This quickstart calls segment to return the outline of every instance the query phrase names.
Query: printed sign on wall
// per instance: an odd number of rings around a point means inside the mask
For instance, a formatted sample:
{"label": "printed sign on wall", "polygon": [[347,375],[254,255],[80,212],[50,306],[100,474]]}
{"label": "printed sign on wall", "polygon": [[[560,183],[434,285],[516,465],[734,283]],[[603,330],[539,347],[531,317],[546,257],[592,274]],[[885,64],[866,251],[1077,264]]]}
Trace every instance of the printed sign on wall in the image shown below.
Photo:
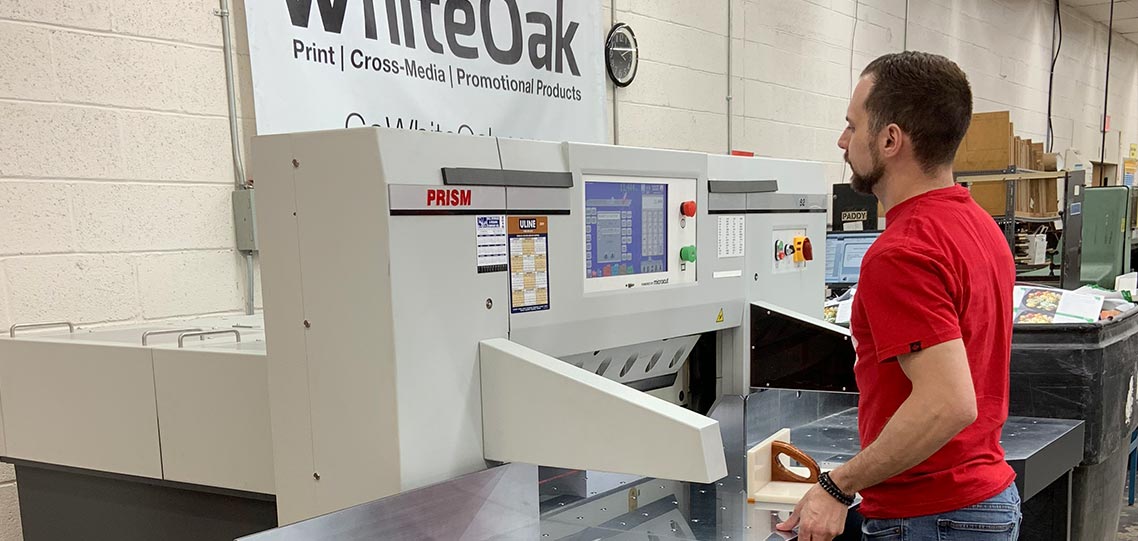
{"label": "printed sign on wall", "polygon": [[606,137],[604,106],[603,41],[599,0],[248,0],[246,6],[258,134],[266,134],[370,126],[552,140],[603,142]]}

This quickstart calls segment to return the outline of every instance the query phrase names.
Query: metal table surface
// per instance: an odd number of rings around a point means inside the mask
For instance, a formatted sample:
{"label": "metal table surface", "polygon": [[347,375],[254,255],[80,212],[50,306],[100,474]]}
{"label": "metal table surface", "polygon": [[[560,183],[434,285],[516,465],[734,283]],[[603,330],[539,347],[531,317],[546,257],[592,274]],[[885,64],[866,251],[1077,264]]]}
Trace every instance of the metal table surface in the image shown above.
{"label": "metal table surface", "polygon": [[[624,539],[691,540],[795,540],[794,534],[776,531],[774,525],[788,517],[792,506],[747,503],[745,489],[745,449],[783,427],[792,428],[792,442],[814,456],[825,469],[843,463],[859,449],[856,425],[856,395],[769,390],[743,397],[728,397],[718,403],[711,416],[720,421],[728,463],[729,476],[713,484],[701,484],[588,472],[549,473],[529,464],[508,464],[242,539],[249,541],[288,541],[377,539],[564,540]],[[1008,459],[1021,477],[1016,481],[1027,497],[1072,469],[1082,459],[1082,421],[1012,418],[1005,427],[1003,441]]]}

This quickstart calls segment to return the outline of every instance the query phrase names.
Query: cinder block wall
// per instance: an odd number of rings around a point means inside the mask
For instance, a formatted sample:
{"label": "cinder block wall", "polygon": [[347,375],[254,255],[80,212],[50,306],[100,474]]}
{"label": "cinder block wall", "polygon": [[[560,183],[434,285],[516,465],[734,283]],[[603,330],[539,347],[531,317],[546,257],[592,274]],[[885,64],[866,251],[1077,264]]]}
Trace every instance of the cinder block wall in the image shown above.
{"label": "cinder block wall", "polygon": [[[216,0],[187,0],[175,2],[68,2],[60,0],[4,0],[0,6],[0,114],[0,329],[13,323],[63,320],[92,324],[241,310],[244,297],[243,262],[235,250],[230,201],[234,181],[228,124],[220,19],[214,15]],[[240,54],[240,106],[245,132],[252,133],[252,104],[247,55]],[[236,21],[239,50],[247,51],[242,20]]]}
{"label": "cinder block wall", "polygon": [[[841,152],[836,148],[851,86],[864,66],[879,55],[908,48],[946,55],[959,63],[972,80],[976,111],[1010,110],[1018,134],[1039,141],[1045,138],[1053,2],[1018,0],[924,0],[907,2],[901,0],[615,0],[615,18],[633,26],[641,49],[641,63],[636,83],[615,92],[616,132],[619,144],[723,152],[727,149],[727,4],[732,2],[732,147],[765,156],[826,161],[829,182],[845,181]],[[1102,136],[1098,129],[1104,91],[1107,28],[1071,8],[1063,7],[1063,47],[1056,74],[1053,116],[1056,152],[1075,146],[1089,156],[1098,157]],[[1110,111],[1113,129],[1123,130],[1123,142],[1138,141],[1138,45],[1116,34],[1112,51]]]}
{"label": "cinder block wall", "polygon": [[[94,324],[241,310],[244,296],[243,263],[234,249],[229,195],[233,184],[220,29],[215,0],[73,2],[65,0],[0,0],[0,167],[0,329],[16,322],[63,320]],[[631,23],[641,46],[640,72],[633,86],[608,93],[614,138],[619,144],[719,152],[728,150],[728,1],[732,2],[732,146],[768,156],[826,161],[829,181],[843,181],[844,172],[836,145],[852,81],[872,57],[907,47],[945,54],[959,61],[973,81],[977,111],[1010,109],[1018,131],[1039,140],[1045,132],[1052,3],[1024,0],[919,0],[890,0],[602,0],[606,19]],[[1097,156],[1107,29],[1064,7],[1064,46],[1056,81],[1054,116],[1057,151],[1073,146]],[[1110,111],[1126,142],[1138,137],[1138,45],[1115,36]],[[253,113],[242,0],[233,0],[241,124],[246,141],[253,132]],[[15,488],[10,470],[0,470],[0,541],[20,538]]]}

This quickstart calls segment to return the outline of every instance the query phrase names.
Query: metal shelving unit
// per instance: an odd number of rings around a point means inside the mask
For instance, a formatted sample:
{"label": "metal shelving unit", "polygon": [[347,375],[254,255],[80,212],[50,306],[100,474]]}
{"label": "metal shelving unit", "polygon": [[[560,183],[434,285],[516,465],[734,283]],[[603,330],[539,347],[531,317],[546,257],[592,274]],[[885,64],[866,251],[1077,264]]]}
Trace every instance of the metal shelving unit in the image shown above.
{"label": "metal shelving unit", "polygon": [[[956,172],[955,176],[957,183],[970,184],[978,182],[1005,182],[1005,215],[993,217],[1003,230],[1010,250],[1015,253],[1015,237],[1018,224],[1044,224],[1053,222],[1058,219],[1062,221],[1062,263],[1060,271],[1060,287],[1067,289],[1079,288],[1082,239],[1082,205],[1086,171],[1069,171],[1043,172],[1017,168],[1013,166],[1001,171]],[[1031,180],[1036,179],[1063,179],[1064,205],[1058,216],[1048,217],[1025,216],[1016,214],[1016,193],[1019,180]]]}

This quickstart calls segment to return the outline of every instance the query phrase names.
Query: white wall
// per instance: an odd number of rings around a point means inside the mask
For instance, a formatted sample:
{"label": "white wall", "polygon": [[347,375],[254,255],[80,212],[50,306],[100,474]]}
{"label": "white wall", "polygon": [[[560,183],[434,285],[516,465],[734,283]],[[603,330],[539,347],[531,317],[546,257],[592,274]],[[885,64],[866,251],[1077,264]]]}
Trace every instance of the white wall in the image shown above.
{"label": "white wall", "polygon": [[[215,0],[71,2],[60,0],[5,0],[0,5],[0,113],[0,329],[17,322],[67,320],[89,324],[240,310],[243,305],[244,265],[235,251],[229,192],[233,189],[220,19],[213,15]],[[241,56],[241,110],[251,131],[251,104],[247,57]]]}
{"label": "white wall", "polygon": [[[0,121],[0,329],[16,322],[63,320],[91,324],[240,310],[243,300],[243,263],[235,252],[229,199],[232,181],[221,36],[215,0],[113,0],[77,3],[68,0],[0,0]],[[1044,136],[1052,4],[1035,0],[910,0],[907,25],[904,0],[604,0],[606,17],[615,1],[615,19],[632,24],[642,50],[639,76],[630,88],[609,91],[615,138],[620,144],[721,152],[728,150],[728,1],[732,2],[732,146],[767,156],[824,161],[831,183],[844,180],[841,155],[836,146],[852,81],[867,62],[881,53],[911,48],[946,54],[959,62],[972,78],[977,111],[1011,109],[1018,132],[1038,140]],[[1055,121],[1058,151],[1074,145],[1097,157],[1107,30],[1070,9],[1064,9],[1064,46],[1056,78]],[[1124,142],[1138,139],[1138,46],[1115,36],[1110,106],[1114,126],[1125,130]],[[242,2],[234,0],[240,111],[245,138],[254,131]],[[0,472],[0,541],[19,538],[14,487],[7,472]]]}
{"label": "white wall", "polygon": [[[909,48],[943,54],[957,61],[971,78],[977,111],[1010,110],[1018,135],[1040,141],[1045,137],[1053,3],[1035,0],[911,0],[906,23],[906,0],[729,0],[733,2],[732,147],[766,156],[816,160],[828,163],[828,181],[844,181],[841,153],[836,147],[851,86],[867,63],[881,54]],[[721,152],[727,151],[727,0],[615,0],[616,18],[633,26],[642,52],[639,76],[630,88],[616,90],[617,141],[622,144]],[[1107,38],[1106,28],[1074,10],[1063,7],[1064,41],[1055,79],[1054,119],[1056,152],[1073,146],[1098,159],[1102,136],[1097,130],[1102,109]],[[1112,57],[1110,111],[1113,129],[1124,130],[1123,142],[1138,141],[1138,45],[1115,35]]]}

